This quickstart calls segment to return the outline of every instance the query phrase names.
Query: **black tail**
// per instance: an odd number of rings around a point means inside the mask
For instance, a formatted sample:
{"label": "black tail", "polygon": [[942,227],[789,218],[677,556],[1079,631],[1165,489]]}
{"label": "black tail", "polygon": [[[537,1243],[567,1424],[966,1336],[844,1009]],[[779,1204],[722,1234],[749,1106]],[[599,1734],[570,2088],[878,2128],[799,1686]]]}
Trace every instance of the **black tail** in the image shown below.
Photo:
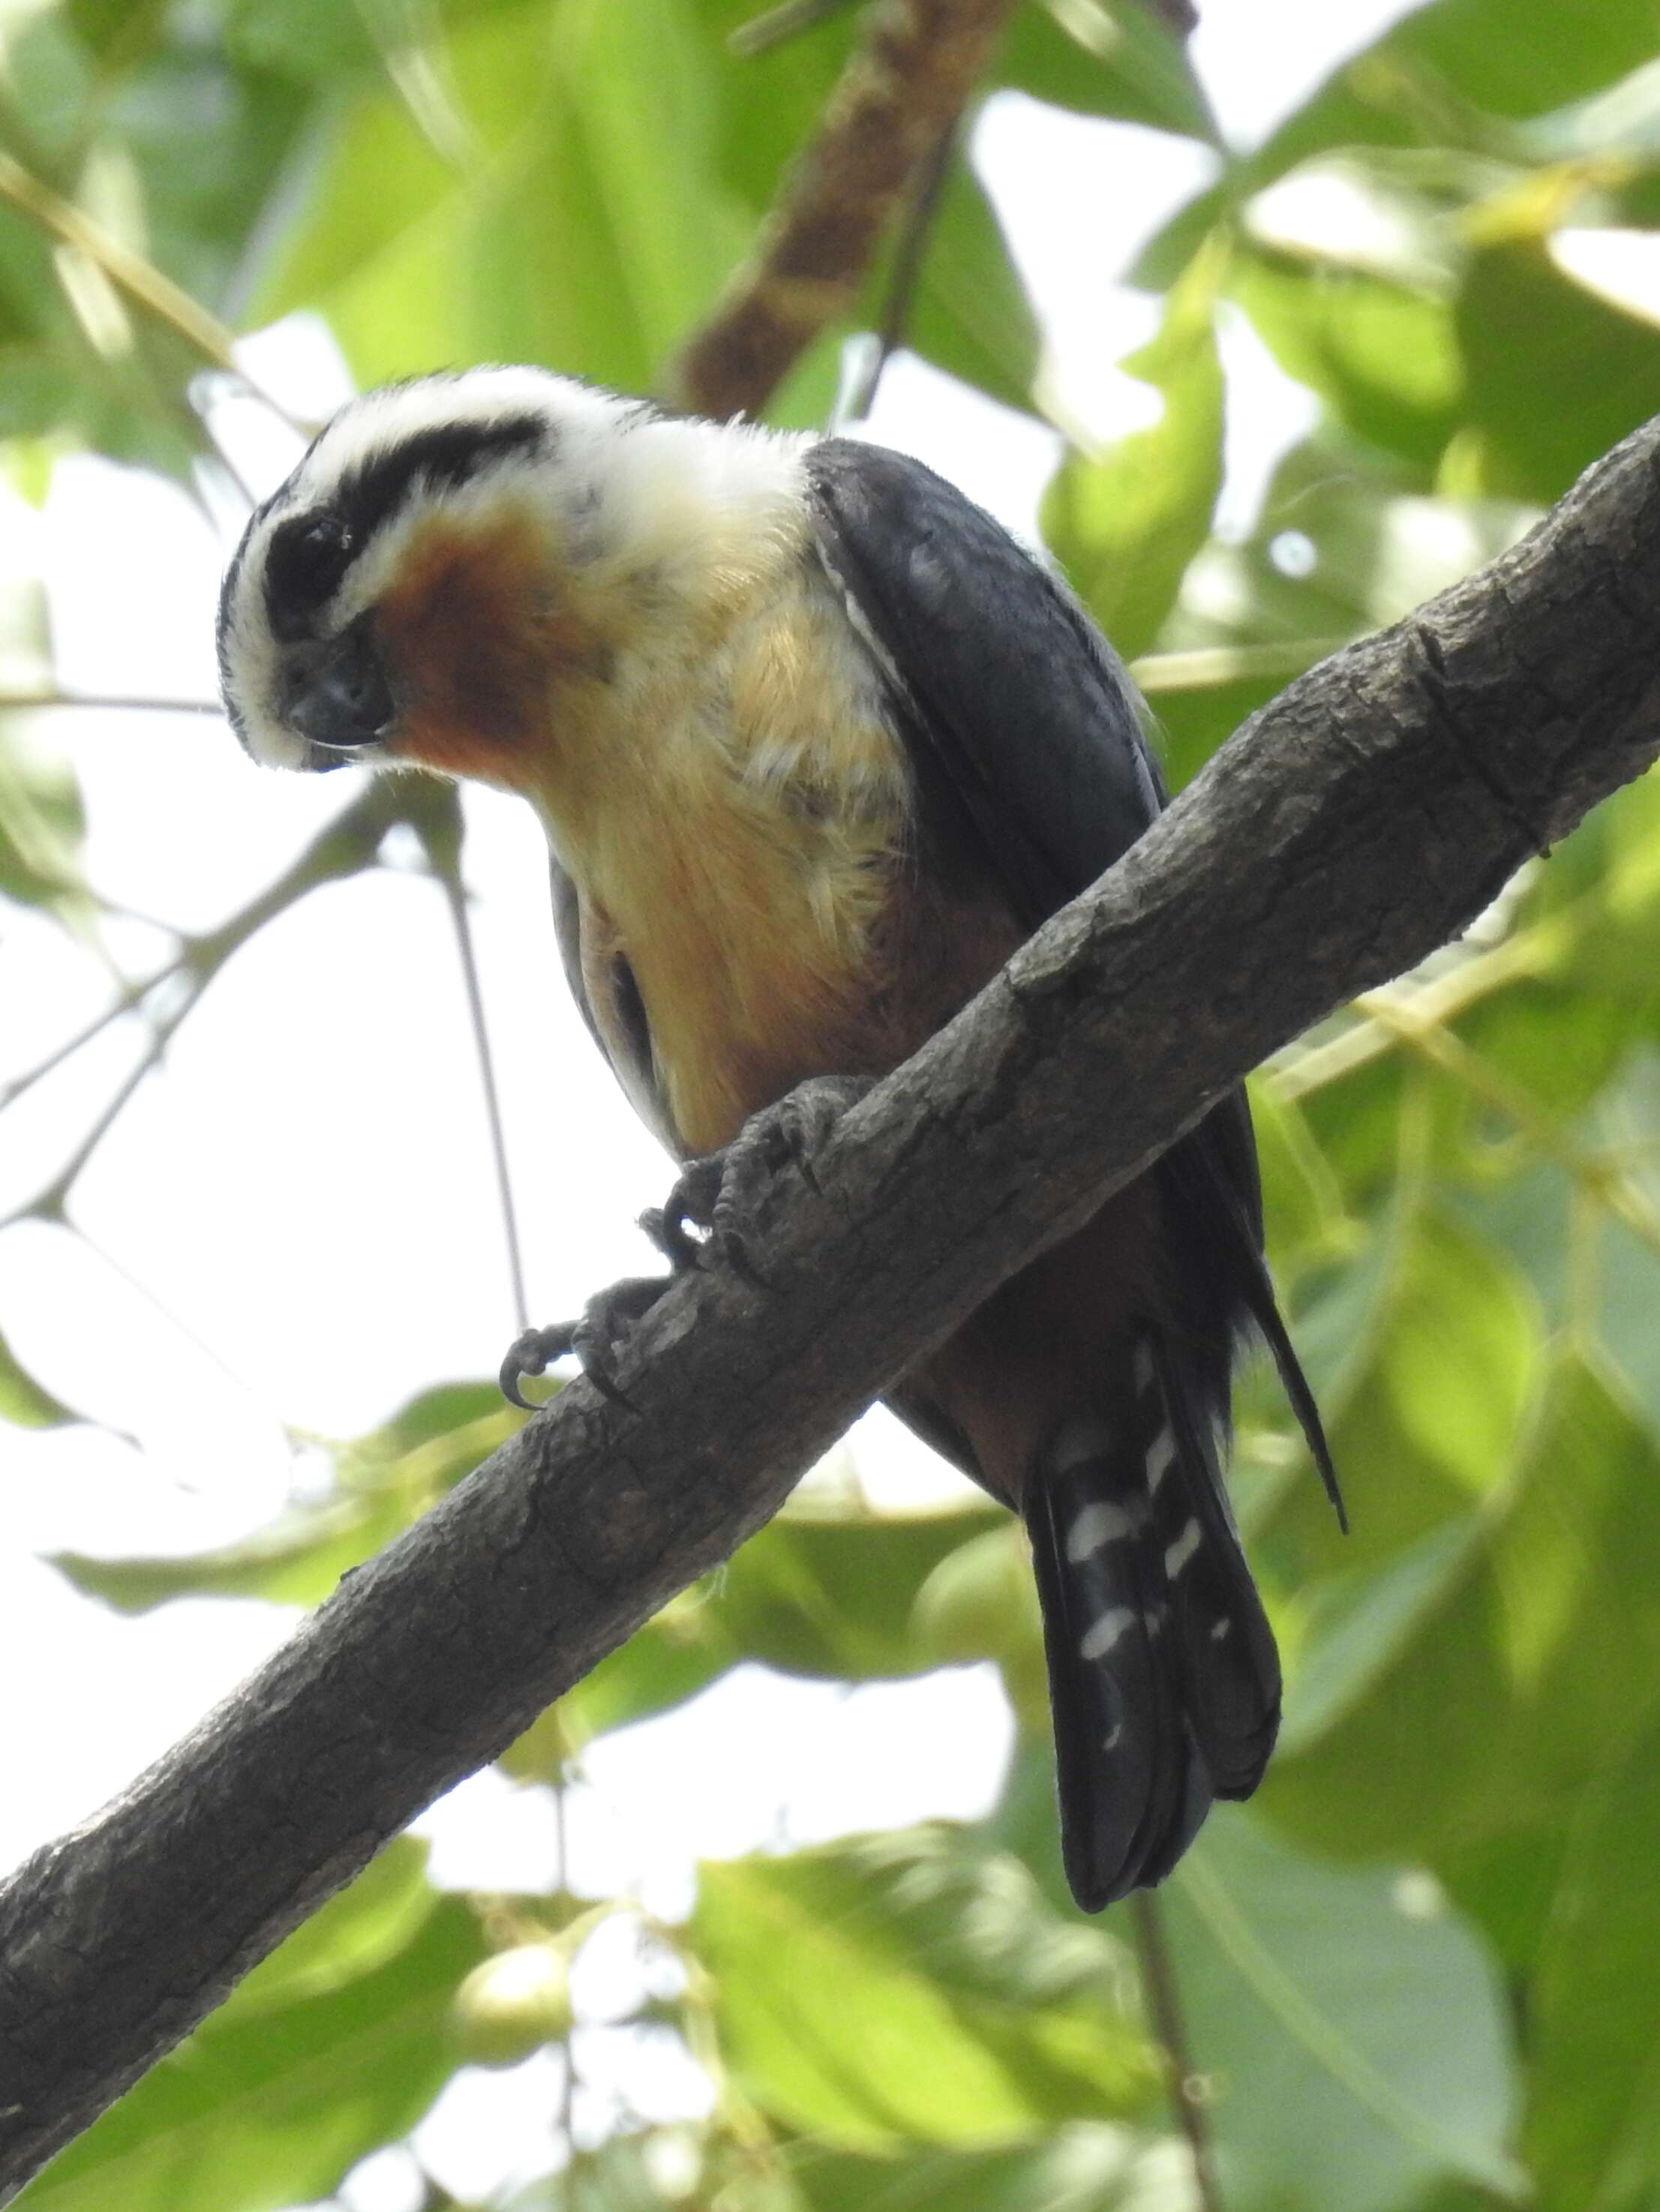
{"label": "black tail", "polygon": [[1068,1881],[1080,1905],[1091,1911],[1165,1877],[1191,1840],[1214,1797],[1247,1796],[1261,1778],[1277,1734],[1281,1687],[1277,1653],[1225,1494],[1206,1370],[1162,1332],[1148,1329],[1123,1354],[1124,1369],[1102,1394],[1112,1416],[1080,1415],[1055,1437],[1028,1488],[1026,1512],[1043,1616],[1055,1738],[1063,1853]]}

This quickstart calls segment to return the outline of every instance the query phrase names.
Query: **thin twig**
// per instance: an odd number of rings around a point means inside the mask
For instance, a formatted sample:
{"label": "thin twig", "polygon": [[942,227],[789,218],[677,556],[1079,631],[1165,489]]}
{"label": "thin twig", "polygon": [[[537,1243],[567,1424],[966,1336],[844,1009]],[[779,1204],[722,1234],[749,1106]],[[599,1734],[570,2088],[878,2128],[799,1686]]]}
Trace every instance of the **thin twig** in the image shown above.
{"label": "thin twig", "polygon": [[168,1043],[201,998],[202,986],[198,985],[169,1013],[154,1021],[147,1048],[114,1091],[85,1135],[49,1182],[33,1197],[0,1218],[0,1231],[27,1220],[64,1222],[67,1200],[74,1184],[137,1089],[164,1057]]}
{"label": "thin twig", "polygon": [[[562,2064],[557,2125],[567,2151],[565,2195],[569,2202],[574,2191],[577,2154],[574,2132],[575,2067],[571,2027],[568,2021],[562,2040]],[[570,1897],[569,1833],[566,1776],[562,1762],[553,1784],[556,1847],[559,1863],[559,1889],[562,1896]]]}
{"label": "thin twig", "polygon": [[0,694],[0,711],[64,708],[90,710],[160,712],[223,717],[224,708],[216,702],[144,695],[99,695],[72,693],[56,687],[46,687],[27,692],[7,691]]}
{"label": "thin twig", "polygon": [[671,365],[665,380],[672,398],[697,411],[719,418],[758,413],[806,346],[854,307],[880,235],[986,70],[1015,0],[877,0],[826,110],[823,127],[791,168],[751,258],[738,273],[711,318]]}
{"label": "thin twig", "polygon": [[1149,696],[1213,689],[1237,683],[1252,681],[1283,683],[1305,672],[1353,641],[1333,637],[1210,647],[1146,655],[1130,663],[1130,672],[1139,688]]}
{"label": "thin twig", "polygon": [[1536,1152],[1555,1162],[1586,1196],[1613,1216],[1655,1255],[1660,1258],[1660,1213],[1623,1170],[1617,1158],[1584,1150],[1544,1111],[1523,1087],[1514,1083],[1436,1020],[1427,1020],[1379,994],[1365,1001],[1371,1018],[1383,1022],[1408,1049],[1511,1121]]}
{"label": "thin twig", "polygon": [[160,1317],[165,1323],[199,1352],[236,1389],[274,1420],[277,1418],[263,1394],[150,1285],[125,1265],[110,1249],[93,1238],[81,1224],[64,1218],[60,1225]]}
{"label": "thin twig", "polygon": [[1207,2112],[1198,2093],[1198,2081],[1181,2005],[1177,1982],[1164,1928],[1162,1907],[1152,1893],[1141,1890],[1131,1899],[1143,1987],[1165,2062],[1171,2106],[1190,2149],[1198,2197],[1204,2212],[1225,2212],[1217,2175]]}
{"label": "thin twig", "polygon": [[156,267],[31,173],[9,154],[0,153],[0,193],[56,240],[88,257],[128,297],[179,336],[210,363],[232,375],[293,428],[303,434],[305,427],[236,362],[233,333]]}
{"label": "thin twig", "polygon": [[92,1127],[50,1182],[29,1200],[0,1220],[0,1229],[28,1219],[61,1220],[73,1185],[125,1107],[228,960],[264,926],[319,885],[353,875],[373,864],[388,828],[408,815],[414,802],[410,789],[385,778],[372,784],[318,833],[284,872],[217,928],[184,939],[175,957],[142,984],[125,987],[109,1007],[39,1066],[15,1080],[0,1097],[0,1109],[122,1015],[133,1012],[158,985],[179,974],[192,978],[181,1002],[152,1023],[150,1044],[135,1067],[124,1078]]}
{"label": "thin twig", "polygon": [[1382,1005],[1403,1006],[1424,1026],[1446,1026],[1508,983],[1545,974],[1598,900],[1590,893],[1575,908],[1559,910],[1484,952],[1460,963],[1431,981],[1418,984],[1397,983],[1355,1000],[1351,1009],[1363,1018],[1325,1042],[1289,1054],[1268,1073],[1268,1085],[1280,1098],[1293,1103],[1390,1052],[1401,1041],[1401,1031],[1377,1011]]}
{"label": "thin twig", "polygon": [[904,342],[923,262],[928,232],[938,207],[956,148],[958,125],[955,118],[946,126],[915,180],[895,253],[894,264],[878,332],[874,358],[846,413],[848,421],[856,422],[868,418],[889,360]]}
{"label": "thin twig", "polygon": [[188,967],[188,957],[183,951],[141,981],[125,983],[110,1005],[29,1069],[0,1087],[0,1112],[101,1034],[111,1024],[136,1010],[152,992]]}
{"label": "thin twig", "polygon": [[784,0],[782,3],[737,26],[727,36],[727,50],[734,56],[744,60],[754,58],[806,31],[851,4],[851,0]]}
{"label": "thin twig", "polygon": [[456,938],[488,1126],[517,1328],[522,1334],[530,1325],[520,1235],[510,1175],[498,1085],[484,1009],[466,895],[458,873],[438,873]]}

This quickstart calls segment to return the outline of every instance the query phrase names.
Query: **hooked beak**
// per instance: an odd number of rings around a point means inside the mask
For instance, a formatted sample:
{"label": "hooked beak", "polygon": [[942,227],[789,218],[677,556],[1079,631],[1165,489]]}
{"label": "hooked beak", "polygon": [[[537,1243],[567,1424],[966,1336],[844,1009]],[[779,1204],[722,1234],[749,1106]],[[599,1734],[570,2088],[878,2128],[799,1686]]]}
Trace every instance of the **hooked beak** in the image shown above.
{"label": "hooked beak", "polygon": [[396,716],[395,705],[368,612],[332,639],[300,643],[289,648],[283,673],[282,719],[285,725],[315,745],[334,751],[351,751],[379,742],[389,733]]}

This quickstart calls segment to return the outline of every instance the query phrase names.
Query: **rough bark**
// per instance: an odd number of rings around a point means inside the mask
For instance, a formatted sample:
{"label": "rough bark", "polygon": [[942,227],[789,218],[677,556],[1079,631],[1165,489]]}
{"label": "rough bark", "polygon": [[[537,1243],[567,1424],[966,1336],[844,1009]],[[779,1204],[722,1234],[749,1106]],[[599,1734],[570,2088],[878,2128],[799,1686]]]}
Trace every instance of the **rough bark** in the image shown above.
{"label": "rough bark", "polygon": [[846,1421],[1034,1252],[1077,1223],[1265,1054],[1351,997],[1395,975],[1464,927],[1529,854],[1548,845],[1659,751],[1660,421],[1601,463],[1524,544],[1402,625],[1333,657],[1251,720],[1126,859],[1031,942],[965,1012],[844,1120],[815,1164],[816,1189],[787,1174],[762,1200],[750,1245],[768,1290],[713,1272],[684,1280],[642,1324],[618,1371],[634,1412],[578,1383],[405,1536],[354,1576],[265,1668],[100,1815],[25,1864],[0,1893],[0,2185],[15,2186],[198,2020],[240,1975],[436,1795],[483,1762],[660,1605],[757,1528]]}
{"label": "rough bark", "polygon": [[757,415],[809,343],[854,308],[880,236],[960,112],[989,61],[1016,0],[876,0],[817,136],[794,163],[751,259],[738,272],[720,305],[667,373],[668,394],[679,404],[719,420],[739,412]]}

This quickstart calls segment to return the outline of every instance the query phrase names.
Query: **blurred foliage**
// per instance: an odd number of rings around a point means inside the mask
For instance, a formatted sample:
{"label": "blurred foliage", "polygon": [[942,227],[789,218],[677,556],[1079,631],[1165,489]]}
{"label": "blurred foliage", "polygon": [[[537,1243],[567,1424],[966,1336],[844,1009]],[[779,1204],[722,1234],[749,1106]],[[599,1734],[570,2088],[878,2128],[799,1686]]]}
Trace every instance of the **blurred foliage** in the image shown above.
{"label": "blurred foliage", "polygon": [[[1609,804],[1456,947],[1280,1055],[1256,1091],[1274,1258],[1343,1468],[1356,1533],[1337,1536],[1268,1383],[1246,1387],[1236,1494],[1288,1660],[1284,1743],[1257,1802],[1216,1816],[1170,1887],[1167,1923],[1229,2212],[1636,2212],[1659,2201],[1660,1834],[1660,797],[1637,787]],[[1430,0],[1347,63],[1252,153],[1229,153],[1181,52],[1131,0],[1031,0],[1012,27],[1000,82],[1112,127],[1149,125],[1214,149],[1215,178],[1146,247],[1132,277],[1163,300],[1158,335],[1123,364],[1161,403],[1152,428],[1064,460],[1045,509],[1053,548],[1146,678],[1178,782],[1298,670],[1487,559],[1660,398],[1660,320],[1584,280],[1583,240],[1660,223],[1660,29],[1651,0]],[[359,380],[506,356],[648,390],[745,251],[856,33],[849,6],[747,60],[727,45],[751,0],[46,0],[0,15],[0,460],[11,494],[38,500],[58,458],[82,447],[199,482],[198,379],[234,331],[296,309],[322,315]],[[556,1788],[597,1736],[678,1704],[741,1661],[853,1683],[986,1656],[1001,1667],[1022,1729],[1001,1801],[989,1819],[708,1866],[688,1923],[643,1931],[677,1962],[682,1994],[641,2018],[679,2036],[714,2084],[707,2122],[623,2130],[580,2162],[592,2205],[707,2204],[727,2212],[1189,2212],[1196,2201],[1167,2114],[1127,1917],[1079,1918],[1057,1866],[1036,1622],[1010,1532],[986,1507],[897,1522],[827,1498],[783,1516],[599,1668],[507,1756],[519,1787]],[[404,1843],[328,1907],[27,2193],[30,2205],[245,2212],[327,2194],[364,2153],[404,2133],[461,2063],[455,1992],[495,1954],[570,1958],[594,1917],[570,1897],[470,1905],[436,1894]],[[202,1593],[310,1604],[488,1454],[514,1421],[483,1384],[432,1390],[334,1458],[330,1492],[211,1556],[59,1561],[80,1589],[128,1613]],[[1041,331],[985,192],[965,166],[943,194],[909,331],[934,366],[1012,407],[1043,413]],[[70,770],[19,713],[0,716],[0,902],[95,931]],[[1218,538],[1230,334],[1244,320],[1319,406],[1243,532]],[[275,911],[371,860],[394,818],[453,860],[455,832],[409,799],[324,841],[216,938],[184,940],[175,969],[204,979]],[[13,562],[0,582],[0,677],[15,696],[51,681],[38,580]],[[780,422],[824,418],[842,329],[812,349],[776,402]],[[41,1425],[71,1419],[0,1346],[0,1418]],[[500,2198],[526,2212],[569,2201],[551,2181]],[[879,264],[854,326],[876,323],[887,278]]]}

